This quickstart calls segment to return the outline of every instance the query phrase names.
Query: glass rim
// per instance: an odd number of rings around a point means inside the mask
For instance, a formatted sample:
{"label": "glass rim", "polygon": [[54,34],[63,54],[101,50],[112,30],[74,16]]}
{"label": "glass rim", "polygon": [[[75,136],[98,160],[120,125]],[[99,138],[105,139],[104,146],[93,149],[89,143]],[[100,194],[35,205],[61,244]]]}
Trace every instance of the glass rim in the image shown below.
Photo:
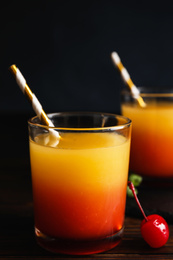
{"label": "glass rim", "polygon": [[45,125],[41,123],[38,123],[32,121],[39,117],[38,116],[30,117],[32,118],[28,119],[28,125],[33,126],[34,126],[46,129],[54,129],[60,131],[72,131],[81,132],[88,131],[86,132],[102,131],[106,130],[108,131],[112,131],[119,130],[127,128],[131,125],[132,121],[127,117],[125,116],[112,113],[100,112],[56,112],[52,113],[48,113],[47,115],[50,120],[51,120],[51,117],[61,115],[72,115],[76,116],[83,115],[93,115],[108,116],[112,116],[118,119],[124,119],[125,122],[121,124],[113,126],[109,126],[93,127],[60,127],[54,126],[56,127],[50,126]]}
{"label": "glass rim", "polygon": [[[140,92],[140,96],[143,97],[162,97],[160,98],[169,97],[173,97],[173,87],[169,90],[168,88],[164,89],[160,87],[156,88],[157,87],[138,87],[138,89]],[[132,96],[132,94],[129,89],[125,89],[121,91],[122,96],[123,95],[127,94],[131,96]],[[170,91],[171,89],[171,93]]]}

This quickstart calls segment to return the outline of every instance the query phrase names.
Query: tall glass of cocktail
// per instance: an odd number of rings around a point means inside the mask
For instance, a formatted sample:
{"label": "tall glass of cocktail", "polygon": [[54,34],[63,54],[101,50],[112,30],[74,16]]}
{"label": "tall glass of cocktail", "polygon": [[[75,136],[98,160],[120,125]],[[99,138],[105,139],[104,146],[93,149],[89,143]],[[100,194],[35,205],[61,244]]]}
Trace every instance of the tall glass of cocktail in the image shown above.
{"label": "tall glass of cocktail", "polygon": [[146,104],[146,108],[140,107],[137,103],[132,97],[130,91],[122,91],[122,114],[129,117],[133,121],[132,140],[131,148],[130,165],[130,170],[136,173],[147,177],[162,178],[173,178],[173,92],[169,90],[154,88],[139,88],[140,90],[141,96]]}
{"label": "tall glass of cocktail", "polygon": [[128,118],[112,114],[94,113],[69,113],[57,113],[48,115],[55,127],[53,131],[58,131],[60,138],[58,144],[55,146],[50,133],[50,127],[43,125],[37,117],[30,119],[29,124],[30,154],[32,177],[35,222],[35,232],[38,243],[45,248],[54,252],[69,254],[90,254],[104,251],[112,248],[118,244],[121,239],[123,233],[127,183],[129,159],[130,144],[131,122]]}

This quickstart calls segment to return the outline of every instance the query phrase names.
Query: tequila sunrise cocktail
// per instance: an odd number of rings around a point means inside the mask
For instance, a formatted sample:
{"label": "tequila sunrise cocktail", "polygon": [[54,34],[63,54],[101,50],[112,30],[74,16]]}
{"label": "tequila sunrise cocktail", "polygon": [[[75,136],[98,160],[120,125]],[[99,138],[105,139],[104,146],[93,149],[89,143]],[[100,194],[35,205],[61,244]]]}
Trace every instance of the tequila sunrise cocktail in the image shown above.
{"label": "tequila sunrise cocktail", "polygon": [[120,241],[123,231],[128,171],[130,143],[130,120],[119,116],[97,113],[63,113],[52,115],[52,119],[60,135],[60,139],[57,147],[51,147],[48,142],[49,134],[47,127],[41,125],[37,125],[38,119],[35,118],[29,121],[30,141],[30,153],[32,177],[36,236],[39,244],[51,251],[70,254],[89,254],[107,250],[115,246]]}
{"label": "tequila sunrise cocktail", "polygon": [[122,94],[123,99],[121,109],[122,107],[122,114],[129,117],[132,121],[133,125],[132,136],[131,152],[130,161],[130,170],[135,172],[144,176],[162,178],[173,178],[173,93],[167,93],[157,92],[157,90],[154,90],[142,88],[141,90],[141,94],[146,104],[145,108],[140,107],[132,97],[130,93],[126,91]]}

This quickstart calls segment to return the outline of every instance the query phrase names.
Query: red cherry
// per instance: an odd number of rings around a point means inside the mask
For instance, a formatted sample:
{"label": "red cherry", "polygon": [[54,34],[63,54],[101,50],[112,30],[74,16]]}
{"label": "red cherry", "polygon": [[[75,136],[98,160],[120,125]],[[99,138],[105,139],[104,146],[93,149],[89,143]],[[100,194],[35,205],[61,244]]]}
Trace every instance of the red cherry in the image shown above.
{"label": "red cherry", "polygon": [[141,224],[141,232],[142,236],[144,239],[151,247],[156,248],[162,247],[167,241],[169,237],[169,228],[167,222],[160,216],[155,214],[147,216],[145,214],[137,197],[134,186],[132,182],[128,181],[128,185],[130,189],[131,189],[137,203],[144,217],[144,218]]}
{"label": "red cherry", "polygon": [[167,222],[161,216],[154,214],[152,215],[150,215],[147,217],[148,221],[147,221],[144,219],[141,224],[141,232],[142,236],[144,239],[151,247],[156,248],[162,247],[167,241],[169,237],[169,230]]}

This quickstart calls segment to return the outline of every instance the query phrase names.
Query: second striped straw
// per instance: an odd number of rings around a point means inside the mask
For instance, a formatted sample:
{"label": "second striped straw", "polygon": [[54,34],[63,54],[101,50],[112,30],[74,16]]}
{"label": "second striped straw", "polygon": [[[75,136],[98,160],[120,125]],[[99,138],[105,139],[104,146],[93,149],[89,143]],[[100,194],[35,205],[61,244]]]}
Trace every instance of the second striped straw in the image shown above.
{"label": "second striped straw", "polygon": [[139,91],[132,81],[129,74],[126,69],[123,65],[118,54],[115,52],[113,52],[112,51],[111,56],[113,62],[119,70],[123,79],[129,88],[132,94],[133,98],[137,100],[140,106],[144,108],[145,106],[146,108],[146,104],[143,99],[140,95],[140,93]]}

